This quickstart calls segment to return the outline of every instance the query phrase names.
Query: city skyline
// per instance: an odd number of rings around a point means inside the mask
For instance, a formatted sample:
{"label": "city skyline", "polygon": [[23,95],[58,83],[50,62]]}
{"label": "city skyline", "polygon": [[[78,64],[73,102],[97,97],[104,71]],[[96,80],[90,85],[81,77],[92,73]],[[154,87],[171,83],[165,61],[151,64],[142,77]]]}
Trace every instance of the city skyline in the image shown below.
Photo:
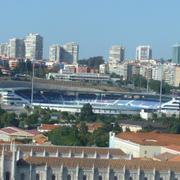
{"label": "city skyline", "polygon": [[[44,57],[48,57],[48,47],[52,44],[63,44],[72,41],[76,42],[81,46],[80,59],[92,56],[103,55],[106,59],[108,56],[108,49],[114,44],[119,44],[127,48],[126,54],[128,59],[132,59],[135,55],[134,48],[142,44],[150,44],[153,50],[154,56],[158,58],[162,57],[166,59],[170,58],[172,54],[172,45],[179,41],[179,35],[180,27],[176,21],[177,17],[179,17],[179,13],[178,8],[180,4],[179,0],[174,0],[174,3],[166,1],[158,1],[153,0],[149,3],[141,1],[135,2],[129,1],[116,1],[112,2],[106,1],[101,2],[89,1],[85,3],[81,0],[77,2],[71,2],[70,6],[68,1],[64,1],[44,2],[42,7],[42,2],[33,0],[30,2],[26,2],[14,0],[12,1],[8,0],[6,1],[2,1],[2,14],[6,14],[4,17],[4,21],[8,23],[0,29],[0,41],[3,42],[12,37],[21,37],[30,32],[41,34],[45,39]],[[13,20],[13,14],[16,14],[16,21]],[[39,13],[39,8],[41,8],[41,13]],[[29,9],[33,10],[29,14]],[[7,14],[7,8],[9,13]]]}
{"label": "city skyline", "polygon": [[[160,58],[156,56],[152,55],[152,50],[154,53],[154,50],[151,45],[148,45],[144,43],[145,44],[140,44],[134,48],[135,55],[131,58],[127,57],[125,51],[127,52],[128,51],[128,47],[125,47],[120,44],[112,44],[109,50],[114,47],[118,48],[122,48],[124,52],[121,58],[122,58],[125,60],[141,60],[143,59],[139,59],[140,54],[137,52],[142,48],[149,49],[149,51],[146,58],[144,56],[144,60],[157,59],[155,60],[162,59],[167,60],[172,59],[174,63],[174,47],[175,47],[180,44],[179,43],[175,43],[172,45],[171,46],[171,55],[167,58],[166,59],[163,57]],[[67,46],[74,44],[73,46],[77,46],[75,48],[77,52],[77,55],[74,54],[75,61],[80,60],[79,58],[79,44],[73,41],[67,42],[63,45],[64,44],[58,44],[54,43],[49,45],[48,47],[48,51],[47,51],[45,56],[44,54],[44,39],[42,42],[42,49],[40,55],[42,52],[42,58],[39,59],[41,59],[52,60],[50,56],[52,56],[50,49],[53,46],[59,46],[61,49],[62,52],[63,48],[69,48],[64,46],[68,45]],[[15,56],[11,56],[11,50],[10,45],[11,47],[11,41],[24,41],[25,45],[26,39],[29,35],[38,35],[43,39],[45,38],[38,33],[31,33],[31,32],[26,35],[27,36],[21,37],[16,37],[10,38],[6,41],[2,42],[0,42],[0,54],[3,53],[5,47],[3,46],[9,46],[9,55],[6,55],[11,58],[16,58]],[[108,53],[107,57],[101,55],[105,60],[107,63],[111,58]],[[74,47],[72,50],[72,47],[68,50],[73,51],[74,51]],[[94,56],[92,55],[86,58],[92,57]],[[73,53],[74,52],[69,52],[69,53]],[[20,51],[22,48],[19,49],[19,50]],[[24,52],[19,52],[22,53]],[[7,51],[6,49],[5,51]],[[13,53],[15,53],[14,51]],[[145,53],[144,51],[143,53]],[[75,57],[76,55],[77,57]],[[54,59],[53,61],[55,61]],[[71,59],[70,61],[72,61]],[[23,56],[22,57],[23,59]]]}

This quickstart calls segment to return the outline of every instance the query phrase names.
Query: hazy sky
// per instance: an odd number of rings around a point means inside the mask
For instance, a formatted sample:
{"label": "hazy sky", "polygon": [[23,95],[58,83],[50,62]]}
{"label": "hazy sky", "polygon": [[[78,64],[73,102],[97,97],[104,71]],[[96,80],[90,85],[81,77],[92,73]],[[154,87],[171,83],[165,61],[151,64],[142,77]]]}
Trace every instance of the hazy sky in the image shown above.
{"label": "hazy sky", "polygon": [[171,45],[180,41],[180,0],[0,0],[0,19],[1,23],[0,28],[0,42],[4,42],[13,37],[23,37],[30,32],[37,32],[43,36],[45,45],[44,52],[46,58],[48,55],[48,45],[56,43],[63,44],[69,41],[74,41],[80,44],[80,58],[83,58],[100,55],[107,57],[109,48],[114,44],[119,44],[125,46],[126,50],[126,58],[134,58],[135,54],[135,47],[141,44],[148,44],[152,46],[153,50],[153,57],[161,58],[162,57],[167,58],[171,57]]}

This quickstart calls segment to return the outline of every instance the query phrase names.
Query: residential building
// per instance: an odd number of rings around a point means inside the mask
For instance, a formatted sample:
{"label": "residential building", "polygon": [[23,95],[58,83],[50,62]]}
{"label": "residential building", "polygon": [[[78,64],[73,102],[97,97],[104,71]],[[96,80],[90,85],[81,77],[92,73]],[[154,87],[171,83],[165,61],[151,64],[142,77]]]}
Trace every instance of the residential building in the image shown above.
{"label": "residential building", "polygon": [[79,55],[79,45],[77,43],[73,42],[68,42],[70,43],[66,43],[63,47],[64,50],[63,55],[63,61],[69,63],[77,64],[78,63]]}
{"label": "residential building", "polygon": [[152,69],[151,65],[147,64],[142,64],[140,67],[140,75],[141,75],[147,79],[152,79]]}
{"label": "residential building", "polygon": [[25,56],[27,59],[42,60],[43,58],[43,37],[38,34],[35,34],[31,33],[27,35],[25,39]]}
{"label": "residential building", "polygon": [[136,49],[136,60],[141,60],[139,61],[144,60],[148,60],[152,59],[152,50],[150,46],[148,45],[144,45],[142,46],[138,46]]}
{"label": "residential building", "polygon": [[19,128],[13,127],[4,127],[6,128],[1,128],[0,131],[0,140],[7,141],[11,141],[22,140],[26,139],[27,140],[33,140],[31,139],[35,136],[33,134]]}
{"label": "residential building", "polygon": [[9,57],[12,58],[24,58],[25,56],[25,47],[24,40],[22,39],[13,38],[9,40]]}
{"label": "residential building", "polygon": [[114,45],[114,47],[113,45],[109,51],[109,63],[113,64],[117,64],[124,61],[125,59],[125,48],[121,46],[118,45]]}
{"label": "residential building", "polygon": [[163,77],[163,73],[164,67],[163,69],[163,64],[157,64],[153,66],[152,67],[152,79],[155,80],[161,81],[161,80]]}
{"label": "residential building", "polygon": [[126,132],[115,135],[115,134],[111,132],[110,134],[109,147],[112,148],[119,148],[125,152],[125,153],[133,155],[133,157],[138,157],[136,158],[142,157],[140,158],[144,157],[151,158],[165,152],[164,149],[167,146],[173,145],[178,146],[180,146],[180,140],[179,142],[180,135],[176,134],[170,134],[154,132],[135,132],[137,133],[131,132]]}
{"label": "residential building", "polygon": [[180,64],[180,43],[175,43],[177,44],[173,45],[172,58],[172,62],[176,64]]}
{"label": "residential building", "polygon": [[55,124],[40,124],[42,125],[38,126],[37,130],[42,133],[46,133],[51,131],[57,128],[61,127],[61,125]]}
{"label": "residential building", "polygon": [[123,132],[126,132],[127,130],[127,129],[131,131],[132,132],[137,132],[142,130],[142,126],[134,124],[129,124],[131,123],[127,124],[129,123],[120,123],[119,125],[122,129]]}
{"label": "residential building", "polygon": [[60,63],[62,59],[62,47],[60,45],[54,44],[56,45],[51,45],[49,48],[49,61],[52,61],[56,63]]}
{"label": "residential building", "polygon": [[177,87],[179,87],[180,83],[180,66],[175,66],[174,77],[174,81],[173,85]]}
{"label": "residential building", "polygon": [[109,68],[108,66],[109,70],[109,73],[114,73],[122,77],[123,77],[124,81],[125,80],[127,79],[128,71],[128,63],[126,62],[122,63],[114,64],[109,63]]}
{"label": "residential building", "polygon": [[8,43],[1,43],[0,46],[0,56],[7,57],[9,53],[8,52]]}
{"label": "residential building", "polygon": [[108,68],[108,64],[100,64],[99,67],[99,73],[101,74],[105,74],[109,71]]}

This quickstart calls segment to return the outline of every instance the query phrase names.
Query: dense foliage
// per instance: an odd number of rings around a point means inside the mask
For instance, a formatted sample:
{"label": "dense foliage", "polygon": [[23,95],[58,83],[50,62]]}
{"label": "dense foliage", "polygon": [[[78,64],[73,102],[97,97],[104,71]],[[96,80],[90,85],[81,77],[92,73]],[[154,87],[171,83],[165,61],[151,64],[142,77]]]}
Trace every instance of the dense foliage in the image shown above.
{"label": "dense foliage", "polygon": [[[13,126],[20,127],[26,129],[30,129],[35,128],[42,123],[54,124],[55,123],[60,123],[62,126],[48,133],[48,137],[50,141],[54,144],[59,145],[69,145],[92,146],[99,146],[103,147],[108,146],[109,136],[110,131],[117,133],[121,132],[122,130],[118,124],[126,120],[134,122],[134,121],[138,121],[145,122],[137,115],[127,115],[129,114],[121,115],[102,115],[93,113],[92,108],[90,104],[85,104],[80,113],[74,114],[66,112],[60,112],[53,110],[46,109],[41,109],[39,106],[34,109],[27,109],[27,111],[19,114],[11,113],[4,110],[0,108],[0,127]],[[165,132],[170,133],[176,133],[180,134],[180,118],[175,116],[167,117],[163,114],[159,118],[155,113],[152,119],[148,120],[149,126],[144,127],[143,131],[154,131],[154,125],[159,124],[165,125]],[[102,127],[97,129],[92,133],[88,132],[87,123],[93,123],[96,122],[100,122],[102,125]],[[89,118],[88,116],[93,116],[93,118]],[[129,129],[126,130],[129,131]]]}
{"label": "dense foliage", "polygon": [[102,64],[104,64],[104,60],[102,56],[97,56],[95,57],[91,57],[87,59],[83,59],[78,61],[78,64],[82,65],[86,65],[91,68],[98,69],[99,69],[99,65]]}

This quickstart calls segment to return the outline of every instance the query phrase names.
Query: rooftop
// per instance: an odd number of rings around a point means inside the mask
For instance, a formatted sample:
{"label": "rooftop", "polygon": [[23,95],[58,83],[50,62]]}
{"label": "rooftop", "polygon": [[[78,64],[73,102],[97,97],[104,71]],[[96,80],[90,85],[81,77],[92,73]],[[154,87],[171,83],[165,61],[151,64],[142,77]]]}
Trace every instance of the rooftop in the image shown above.
{"label": "rooftop", "polygon": [[4,127],[6,128],[1,128],[0,130],[0,134],[6,134],[10,136],[21,136],[32,137],[35,135],[31,133],[22,129],[14,127]]}
{"label": "rooftop", "polygon": [[170,145],[166,146],[166,148],[176,151],[180,152],[180,145]]}
{"label": "rooftop", "polygon": [[140,168],[146,170],[154,170],[154,168],[157,170],[168,170],[170,169],[176,171],[180,171],[180,162],[164,162],[145,160],[136,160],[138,159],[130,160],[126,160],[106,159],[93,159],[73,158],[65,158],[45,157],[28,157],[28,158],[23,161],[24,160],[21,160],[17,163],[20,165],[28,164],[37,165],[44,165],[58,167],[62,166],[67,167],[77,167],[77,166],[81,168],[97,168],[95,167],[102,168],[107,168],[109,167],[115,169],[122,169],[125,167],[129,169],[136,169],[136,170]]}
{"label": "rooftop", "polygon": [[137,133],[131,132],[126,132],[118,134],[117,137],[118,137],[125,140],[133,142],[137,144],[144,145],[161,146],[168,146],[173,145],[180,146],[180,135],[178,134],[174,134],[162,133],[156,132],[152,131],[154,132],[135,132]]}
{"label": "rooftop", "polygon": [[[106,155],[109,154],[113,156],[113,155],[118,156],[124,156],[126,155],[123,151],[119,149],[96,147],[89,147],[71,146],[57,146],[53,145],[49,146],[41,145],[35,146],[37,145],[27,145],[29,144],[23,145],[17,145],[17,148],[21,150],[23,152],[32,152],[30,151],[37,152],[44,152],[44,149],[46,152],[53,153],[57,153],[55,152],[64,153],[70,153],[68,152],[75,153],[79,153],[81,154],[82,152],[86,154],[95,154],[95,153],[99,154],[103,155],[102,154]],[[10,143],[9,145],[5,145],[6,149],[10,149]],[[0,150],[2,149],[3,145],[4,144],[0,144]]]}

